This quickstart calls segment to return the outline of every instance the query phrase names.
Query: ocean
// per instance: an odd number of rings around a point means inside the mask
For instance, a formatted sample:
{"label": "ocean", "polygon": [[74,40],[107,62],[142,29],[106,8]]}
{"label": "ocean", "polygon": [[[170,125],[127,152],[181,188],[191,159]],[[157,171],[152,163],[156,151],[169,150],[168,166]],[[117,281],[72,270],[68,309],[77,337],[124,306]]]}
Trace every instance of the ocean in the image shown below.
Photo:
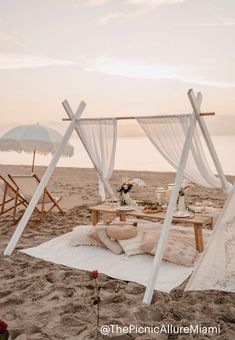
{"label": "ocean", "polygon": [[[117,143],[116,157],[115,164],[115,169],[122,170],[151,171],[164,172],[175,171],[160,154],[146,137],[119,137]],[[235,175],[235,158],[234,154],[235,146],[235,136],[212,136],[212,139],[223,169],[225,174],[230,175]],[[74,156],[70,158],[61,158],[59,161],[58,166],[65,167],[92,167],[92,164],[81,142],[78,138],[71,138],[70,142],[75,148]],[[32,155],[24,153],[8,152],[0,152],[0,164],[14,164],[31,165],[32,161]],[[44,156],[42,155],[36,155],[36,165],[48,165],[51,159],[51,155]],[[207,153],[209,162],[212,164],[209,158],[209,154]]]}

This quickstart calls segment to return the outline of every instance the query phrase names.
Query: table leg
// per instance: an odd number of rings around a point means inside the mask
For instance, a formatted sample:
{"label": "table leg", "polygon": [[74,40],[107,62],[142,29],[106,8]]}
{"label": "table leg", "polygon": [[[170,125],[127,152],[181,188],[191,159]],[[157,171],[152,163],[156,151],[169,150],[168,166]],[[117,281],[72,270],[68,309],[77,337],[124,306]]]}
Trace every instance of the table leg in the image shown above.
{"label": "table leg", "polygon": [[91,221],[93,226],[94,226],[98,223],[99,219],[99,211],[97,211],[93,210],[91,213]]}
{"label": "table leg", "polygon": [[122,213],[120,213],[120,221],[126,221],[126,214]]}
{"label": "table leg", "polygon": [[200,224],[195,224],[194,226],[195,238],[196,244],[196,248],[198,251],[199,252],[203,252],[204,248],[203,238],[202,231],[202,225]]}

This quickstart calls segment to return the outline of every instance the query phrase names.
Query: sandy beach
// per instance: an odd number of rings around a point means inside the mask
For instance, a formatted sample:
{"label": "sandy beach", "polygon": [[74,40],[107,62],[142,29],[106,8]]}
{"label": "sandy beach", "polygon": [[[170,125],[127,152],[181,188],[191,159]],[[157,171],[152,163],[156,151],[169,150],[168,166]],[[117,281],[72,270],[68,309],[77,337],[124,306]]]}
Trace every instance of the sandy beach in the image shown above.
{"label": "sandy beach", "polygon": [[[57,168],[50,181],[48,187],[56,196],[63,196],[62,206],[66,211],[64,217],[56,212],[51,213],[38,227],[33,221],[29,223],[16,249],[11,257],[4,257],[2,254],[15,228],[9,215],[0,216],[0,250],[1,254],[0,269],[0,318],[7,322],[10,333],[11,339],[24,340],[28,339],[77,340],[95,339],[96,333],[96,310],[91,301],[92,292],[85,287],[91,282],[89,273],[40,260],[19,252],[18,249],[32,247],[70,231],[76,226],[90,223],[90,214],[87,207],[99,203],[97,176],[93,169],[66,168]],[[235,339],[235,298],[234,294],[215,291],[195,292],[183,292],[186,282],[168,294],[155,291],[152,306],[142,305],[144,287],[138,284],[109,278],[101,273],[98,278],[101,288],[100,325],[110,324],[127,325],[132,324],[140,326],[163,325],[171,324],[177,326],[199,325],[208,326],[220,325],[221,333],[212,335],[212,338],[228,340]],[[174,173],[139,172],[129,171],[114,171],[111,183],[114,188],[119,187],[122,177],[138,177],[143,179],[147,187],[132,194],[137,199],[155,199],[155,189],[160,186],[166,186],[174,180]],[[222,207],[224,202],[224,196],[221,190],[212,190],[195,186],[190,188],[186,198],[188,203],[206,200],[212,201],[214,207]],[[100,334],[99,339],[134,339],[138,340],[163,339],[208,339],[209,335],[128,334],[124,335],[110,334],[104,337]],[[30,173],[30,166],[0,165],[0,175]],[[41,177],[46,167],[36,167],[36,173]],[[234,182],[235,178],[228,177],[229,181]]]}

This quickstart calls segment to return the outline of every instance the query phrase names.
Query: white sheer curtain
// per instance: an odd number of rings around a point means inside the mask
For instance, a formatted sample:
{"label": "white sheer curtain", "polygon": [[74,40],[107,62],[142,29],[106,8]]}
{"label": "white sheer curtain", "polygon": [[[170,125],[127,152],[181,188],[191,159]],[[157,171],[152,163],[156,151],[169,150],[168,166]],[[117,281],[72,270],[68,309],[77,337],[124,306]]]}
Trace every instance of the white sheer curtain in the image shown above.
{"label": "white sheer curtain", "polygon": [[[191,116],[191,114],[182,114],[182,115],[147,117],[135,118],[141,126],[152,143],[172,166],[177,170],[180,160]],[[197,127],[196,126],[191,148],[184,173],[184,177],[193,182],[206,187],[220,188],[222,187],[220,179],[216,176],[214,174],[207,160],[202,147]]]}
{"label": "white sheer curtain", "polygon": [[197,263],[192,276],[189,281],[185,289],[186,290],[208,290],[212,289],[230,292],[235,292],[235,214],[234,210],[235,202],[235,184],[229,195],[222,212],[216,223],[213,233],[207,244],[206,248]]}
{"label": "white sheer curtain", "polygon": [[79,132],[80,137],[88,154],[94,165],[97,171],[99,178],[99,193],[103,202],[106,198],[105,187],[109,193],[113,198],[115,196],[112,189],[109,184],[108,180],[109,180],[112,174],[114,168],[116,148],[117,134],[117,119],[80,119],[77,125]]}

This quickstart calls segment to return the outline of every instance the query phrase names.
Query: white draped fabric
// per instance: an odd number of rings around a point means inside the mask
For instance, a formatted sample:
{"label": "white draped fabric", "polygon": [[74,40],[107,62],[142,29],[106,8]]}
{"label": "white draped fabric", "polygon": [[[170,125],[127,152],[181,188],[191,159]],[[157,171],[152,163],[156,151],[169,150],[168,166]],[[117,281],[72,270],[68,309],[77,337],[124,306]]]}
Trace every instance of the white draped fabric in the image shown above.
{"label": "white draped fabric", "polygon": [[235,184],[231,191],[221,214],[216,224],[215,228],[211,237],[207,244],[207,246],[196,265],[194,272],[187,285],[185,290],[211,290],[209,289],[231,292],[235,292],[235,214],[234,210],[235,202]]}
{"label": "white draped fabric", "polygon": [[115,196],[108,182],[112,174],[114,168],[116,148],[117,132],[117,119],[81,119],[77,124],[77,129],[78,127],[80,137],[88,154],[96,169],[99,177],[99,191],[102,201],[106,200],[106,196],[105,187],[111,196]]}
{"label": "white draped fabric", "polygon": [[[135,118],[141,126],[152,143],[172,166],[177,170],[179,165],[182,152],[187,132],[192,114],[182,114],[182,115],[147,117]],[[193,182],[202,186],[216,188],[221,188],[221,182],[219,178],[215,176],[207,160],[203,150],[197,127],[196,126],[193,138],[191,149],[188,158],[184,174],[184,177]]]}

